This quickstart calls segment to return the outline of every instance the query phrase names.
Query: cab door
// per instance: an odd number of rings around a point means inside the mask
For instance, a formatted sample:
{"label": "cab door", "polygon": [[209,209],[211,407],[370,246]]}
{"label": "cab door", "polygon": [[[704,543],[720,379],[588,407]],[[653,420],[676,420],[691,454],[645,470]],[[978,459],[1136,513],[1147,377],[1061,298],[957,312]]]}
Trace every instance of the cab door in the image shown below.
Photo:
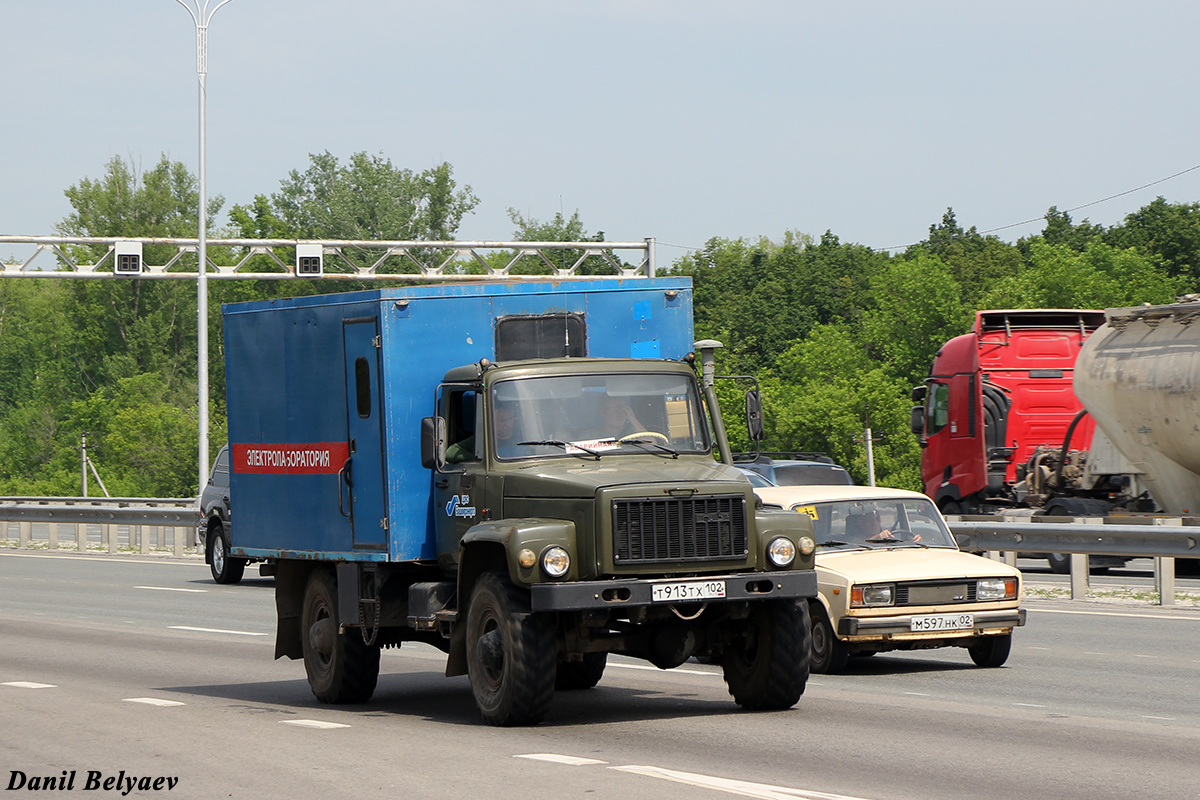
{"label": "cab door", "polygon": [[446,419],[448,440],[447,461],[439,467],[434,476],[434,506],[433,511],[440,563],[447,568],[457,565],[460,539],[468,529],[484,518],[483,494],[486,474],[484,455],[485,450],[482,399],[479,387],[471,385],[443,384],[438,388],[438,415]]}
{"label": "cab door", "polygon": [[349,517],[353,533],[354,549],[379,550],[386,549],[388,526],[382,428],[382,415],[379,364],[380,342],[377,317],[344,319],[343,328],[346,377],[348,458],[339,479],[339,507],[344,515]]}

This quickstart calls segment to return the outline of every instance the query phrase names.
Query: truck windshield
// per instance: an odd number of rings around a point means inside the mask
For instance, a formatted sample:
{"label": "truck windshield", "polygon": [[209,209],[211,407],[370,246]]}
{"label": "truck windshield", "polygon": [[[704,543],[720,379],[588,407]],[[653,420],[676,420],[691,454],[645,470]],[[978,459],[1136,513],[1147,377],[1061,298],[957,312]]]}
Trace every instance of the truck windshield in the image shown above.
{"label": "truck windshield", "polygon": [[688,374],[616,373],[600,375],[566,375],[506,380],[497,383],[491,388],[492,440],[495,454],[502,459],[575,456],[594,457],[620,453],[652,453],[669,457],[676,454],[708,452],[710,445],[708,427],[699,401],[696,383]]}

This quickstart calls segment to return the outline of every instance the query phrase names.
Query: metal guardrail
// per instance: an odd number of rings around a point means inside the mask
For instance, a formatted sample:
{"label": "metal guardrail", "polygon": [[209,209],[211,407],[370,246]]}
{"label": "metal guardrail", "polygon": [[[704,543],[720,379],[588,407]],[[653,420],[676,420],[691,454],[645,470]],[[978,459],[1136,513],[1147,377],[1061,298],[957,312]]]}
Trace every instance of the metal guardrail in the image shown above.
{"label": "metal guardrail", "polygon": [[60,539],[73,539],[79,552],[86,552],[92,536],[89,527],[99,527],[98,538],[100,548],[112,553],[118,552],[123,537],[129,549],[144,553],[159,549],[170,549],[178,556],[195,547],[196,528],[199,518],[198,498],[0,497],[0,539],[9,539],[9,523],[16,523],[18,547],[27,548],[41,543],[34,536],[33,524],[47,524],[45,543],[52,549],[58,549]]}
{"label": "metal guardrail", "polygon": [[947,522],[959,545],[964,550],[998,552],[1005,554],[1005,560],[1014,563],[1018,554],[1071,553],[1071,598],[1084,599],[1087,593],[1088,557],[1092,555],[1108,555],[1129,558],[1149,557],[1155,559],[1155,583],[1161,605],[1174,605],[1175,585],[1175,558],[1200,559],[1200,518],[1184,517],[1097,517],[1072,518],[1056,517],[950,516]]}
{"label": "metal guardrail", "polygon": [[978,550],[1125,556],[1130,558],[1143,557],[1200,558],[1200,527],[1162,524],[1141,525],[1097,523],[1091,518],[1078,523],[1056,521],[1063,518],[1051,517],[1057,522],[1015,522],[1002,519],[984,521],[959,519],[949,521],[950,528],[962,549]]}

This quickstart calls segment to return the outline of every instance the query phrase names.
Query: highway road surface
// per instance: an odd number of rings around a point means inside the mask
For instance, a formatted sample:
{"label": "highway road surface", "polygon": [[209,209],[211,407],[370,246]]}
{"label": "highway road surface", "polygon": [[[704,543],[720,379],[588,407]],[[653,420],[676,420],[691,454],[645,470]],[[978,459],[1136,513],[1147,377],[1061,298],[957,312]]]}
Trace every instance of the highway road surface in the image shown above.
{"label": "highway road surface", "polygon": [[813,676],[799,705],[786,712],[747,714],[732,704],[717,667],[693,662],[669,672],[615,657],[597,689],[558,694],[546,723],[530,729],[495,729],[479,721],[466,678],[443,678],[444,656],[425,645],[386,650],[375,698],[363,706],[326,707],[311,697],[301,661],[273,660],[273,583],[253,576],[236,586],[216,586],[198,559],[29,553],[0,549],[0,787],[20,798],[32,789],[58,797],[312,798],[665,800],[749,797],[780,799],[848,797],[880,800],[1200,798],[1200,609],[1029,598],[1029,625],[1018,631],[1011,658],[1003,669],[976,669],[962,649],[855,659],[845,676]]}

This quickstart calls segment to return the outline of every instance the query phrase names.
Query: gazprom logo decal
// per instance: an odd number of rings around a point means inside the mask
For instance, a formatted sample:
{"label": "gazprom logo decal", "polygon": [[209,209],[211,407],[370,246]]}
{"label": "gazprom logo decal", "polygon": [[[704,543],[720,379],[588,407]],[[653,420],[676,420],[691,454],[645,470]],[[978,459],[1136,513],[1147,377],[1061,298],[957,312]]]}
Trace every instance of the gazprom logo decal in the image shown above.
{"label": "gazprom logo decal", "polygon": [[476,516],[476,508],[467,504],[471,502],[468,494],[461,495],[453,495],[446,505],[446,515],[452,517],[456,517],[472,518]]}

